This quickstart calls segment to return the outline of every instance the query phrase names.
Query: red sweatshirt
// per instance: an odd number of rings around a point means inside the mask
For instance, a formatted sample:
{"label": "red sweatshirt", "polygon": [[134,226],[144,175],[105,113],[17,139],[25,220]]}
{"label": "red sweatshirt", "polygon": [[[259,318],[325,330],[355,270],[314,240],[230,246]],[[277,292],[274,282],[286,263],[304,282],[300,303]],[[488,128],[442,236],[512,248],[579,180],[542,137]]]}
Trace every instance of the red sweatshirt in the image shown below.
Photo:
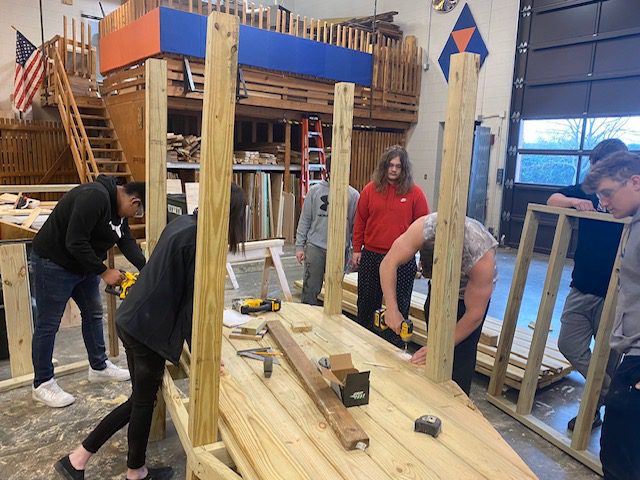
{"label": "red sweatshirt", "polygon": [[426,197],[421,188],[415,185],[404,195],[397,195],[395,185],[389,185],[381,192],[376,191],[374,182],[369,182],[362,191],[357,208],[352,240],[354,252],[361,252],[364,246],[369,251],[386,254],[396,239],[407,230],[415,220],[430,213]]}

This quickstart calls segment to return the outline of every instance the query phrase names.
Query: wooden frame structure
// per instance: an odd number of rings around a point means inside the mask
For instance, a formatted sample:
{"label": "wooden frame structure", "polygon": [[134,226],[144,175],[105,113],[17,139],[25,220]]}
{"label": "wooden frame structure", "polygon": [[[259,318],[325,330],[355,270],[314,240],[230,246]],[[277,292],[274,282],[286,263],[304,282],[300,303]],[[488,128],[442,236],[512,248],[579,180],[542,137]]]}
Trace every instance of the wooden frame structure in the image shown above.
{"label": "wooden frame structure", "polygon": [[[607,222],[629,224],[629,219],[615,219],[611,215],[594,212],[585,212],[543,205],[529,204],[526,215],[502,329],[498,345],[498,350],[488,390],[487,400],[559,448],[596,472],[602,474],[601,464],[597,457],[586,450],[609,355],[610,349],[609,341],[614,321],[621,248],[628,230],[625,226],[607,292],[584,391],[574,431],[571,438],[547,425],[531,414],[537,385],[537,376],[548,335],[562,272],[571,237],[573,223],[577,217]],[[501,396],[505,380],[509,353],[511,349],[536,236],[541,215],[556,215],[558,219],[540,304],[524,378],[516,405]]]}

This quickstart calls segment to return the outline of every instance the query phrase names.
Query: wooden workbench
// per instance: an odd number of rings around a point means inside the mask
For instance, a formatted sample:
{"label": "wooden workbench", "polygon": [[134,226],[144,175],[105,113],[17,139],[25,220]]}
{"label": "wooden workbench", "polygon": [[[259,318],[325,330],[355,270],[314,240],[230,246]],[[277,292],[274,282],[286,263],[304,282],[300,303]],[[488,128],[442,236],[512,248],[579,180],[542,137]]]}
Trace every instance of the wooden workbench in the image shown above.
{"label": "wooden workbench", "polygon": [[[426,379],[423,368],[413,366],[398,356],[399,350],[342,315],[326,316],[320,307],[285,302],[280,312],[265,314],[266,319],[280,319],[288,329],[292,321],[306,319],[314,326],[309,333],[290,333],[313,362],[324,355],[351,352],[356,369],[371,371],[370,401],[368,405],[350,408],[350,412],[370,437],[370,447],[365,451],[344,449],[335,434],[302,386],[286,359],[275,365],[272,378],[264,378],[261,362],[237,356],[236,350],[266,346],[277,347],[268,333],[260,342],[228,339],[230,329],[225,328],[222,351],[226,374],[221,378],[220,429],[225,446],[244,479],[269,477],[257,472],[277,471],[283,455],[304,471],[278,472],[277,478],[354,479],[510,478],[515,479],[536,478],[533,473],[454,383],[449,382],[439,386]],[[443,422],[442,433],[435,439],[413,431],[414,419],[425,414],[436,414]],[[246,409],[257,412],[259,417],[236,429],[229,423]],[[247,453],[247,436],[254,436],[252,443],[259,450]],[[270,433],[269,438],[261,438],[265,430]],[[272,446],[274,432],[279,442]]]}

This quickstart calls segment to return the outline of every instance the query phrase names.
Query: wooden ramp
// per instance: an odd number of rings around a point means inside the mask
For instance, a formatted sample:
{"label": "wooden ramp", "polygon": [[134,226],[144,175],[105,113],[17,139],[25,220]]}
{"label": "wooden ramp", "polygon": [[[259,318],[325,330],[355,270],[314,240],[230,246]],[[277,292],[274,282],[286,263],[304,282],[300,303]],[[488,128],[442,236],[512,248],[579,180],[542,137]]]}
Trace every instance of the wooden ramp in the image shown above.
{"label": "wooden ramp", "polygon": [[[370,401],[368,405],[350,408],[349,411],[370,437],[370,446],[365,450],[345,450],[336,435],[304,389],[287,360],[282,358],[270,378],[264,378],[262,362],[237,356],[236,350],[266,346],[278,347],[268,333],[260,342],[228,339],[229,329],[224,328],[223,353],[225,372],[221,382],[221,433],[225,446],[243,479],[405,479],[463,478],[468,479],[526,479],[537,478],[457,386],[451,382],[439,386],[426,379],[424,369],[412,365],[398,356],[399,350],[341,315],[326,316],[320,307],[285,302],[280,313],[268,313],[264,318],[281,320],[288,331],[293,322],[304,319],[313,324],[312,332],[290,333],[312,362],[329,354],[351,352],[356,369],[371,371]],[[436,439],[413,431],[414,419],[425,414],[436,414],[443,422],[442,432]]]}
{"label": "wooden ramp", "polygon": [[[516,332],[510,355],[505,384],[520,391],[528,358],[533,333],[527,329],[518,328]],[[538,377],[538,389],[544,388],[564,378],[573,370],[570,364],[558,350],[556,339],[550,337],[547,342]],[[502,321],[491,317],[487,317],[484,324],[477,354],[476,372],[489,377],[494,365],[498,339],[502,326]],[[426,345],[426,326],[423,309],[426,298],[424,294],[413,291],[410,310],[410,317],[414,323],[414,332],[413,341],[420,345]],[[343,311],[357,316],[357,273],[350,273],[344,277],[342,303]],[[293,283],[297,288],[302,289],[302,280]],[[318,298],[324,299],[324,288]]]}

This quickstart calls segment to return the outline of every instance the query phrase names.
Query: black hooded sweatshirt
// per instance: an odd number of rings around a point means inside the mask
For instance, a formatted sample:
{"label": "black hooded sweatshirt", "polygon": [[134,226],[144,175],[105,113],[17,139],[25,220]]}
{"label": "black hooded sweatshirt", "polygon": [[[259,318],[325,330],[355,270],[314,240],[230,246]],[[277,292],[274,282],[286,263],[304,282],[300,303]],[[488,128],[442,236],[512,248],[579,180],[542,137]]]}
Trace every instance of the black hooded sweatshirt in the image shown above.
{"label": "black hooded sweatshirt", "polygon": [[131,235],[127,219],[120,218],[117,213],[117,187],[114,179],[101,175],[92,183],[79,185],[65,194],[59,202],[33,240],[33,248],[36,254],[53,262],[71,272],[78,274],[102,274],[107,268],[103,263],[106,258],[108,250],[116,244],[128,260],[141,270],[145,263],[144,255]]}
{"label": "black hooded sweatshirt", "polygon": [[193,215],[184,215],[176,218],[165,227],[147,264],[140,274],[136,283],[130,290],[117,312],[116,321],[119,328],[167,360],[177,365],[185,339],[191,345],[195,266],[197,217]]}

